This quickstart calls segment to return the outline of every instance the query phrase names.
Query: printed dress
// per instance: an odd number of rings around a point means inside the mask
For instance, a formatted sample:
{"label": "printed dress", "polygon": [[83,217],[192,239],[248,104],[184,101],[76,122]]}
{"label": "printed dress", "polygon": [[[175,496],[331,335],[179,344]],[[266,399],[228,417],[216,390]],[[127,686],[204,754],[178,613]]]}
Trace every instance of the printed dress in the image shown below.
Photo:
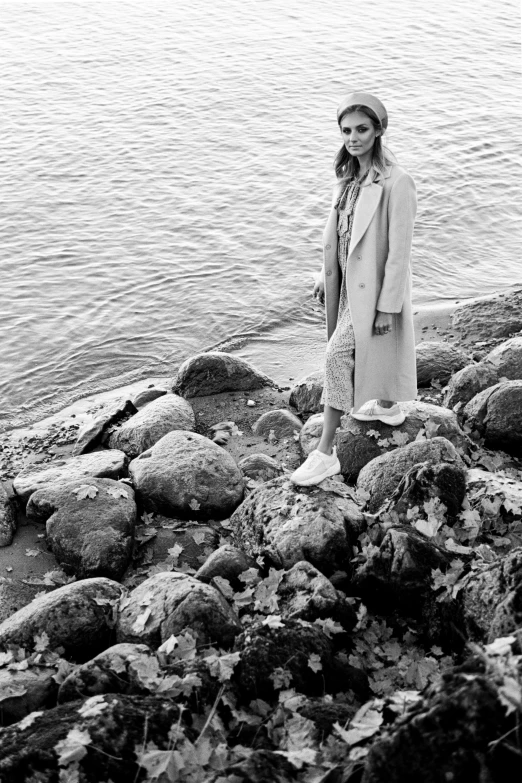
{"label": "printed dress", "polygon": [[321,403],[347,413],[353,408],[354,392],[355,341],[346,288],[346,268],[351,234],[355,209],[360,192],[360,180],[353,180],[347,186],[338,203],[338,220],[337,224],[338,242],[338,261],[342,276],[336,328],[327,345],[325,367],[325,379]]}

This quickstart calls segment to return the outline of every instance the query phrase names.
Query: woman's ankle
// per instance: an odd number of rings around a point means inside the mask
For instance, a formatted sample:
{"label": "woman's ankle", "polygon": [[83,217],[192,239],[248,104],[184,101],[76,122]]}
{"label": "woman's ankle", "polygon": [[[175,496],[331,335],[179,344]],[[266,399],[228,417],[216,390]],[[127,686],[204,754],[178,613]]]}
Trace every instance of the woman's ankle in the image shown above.
{"label": "woman's ankle", "polygon": [[385,400],[378,400],[378,405],[382,408],[390,408],[395,407],[396,403],[395,401]]}

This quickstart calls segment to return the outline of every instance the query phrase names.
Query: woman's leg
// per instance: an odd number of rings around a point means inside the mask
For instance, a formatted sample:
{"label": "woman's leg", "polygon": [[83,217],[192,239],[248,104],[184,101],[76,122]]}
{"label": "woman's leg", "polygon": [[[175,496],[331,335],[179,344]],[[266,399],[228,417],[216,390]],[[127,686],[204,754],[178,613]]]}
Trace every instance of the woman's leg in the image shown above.
{"label": "woman's leg", "polygon": [[324,410],[324,421],[322,433],[317,449],[323,453],[329,455],[331,454],[336,431],[340,424],[342,415],[342,411],[334,408],[328,405],[325,405]]}

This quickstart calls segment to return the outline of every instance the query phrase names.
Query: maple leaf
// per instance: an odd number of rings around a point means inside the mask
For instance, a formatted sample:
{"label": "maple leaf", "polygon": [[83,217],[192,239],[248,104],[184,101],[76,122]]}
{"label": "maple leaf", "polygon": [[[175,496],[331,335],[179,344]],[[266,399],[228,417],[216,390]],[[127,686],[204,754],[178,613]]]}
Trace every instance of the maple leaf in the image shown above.
{"label": "maple leaf", "polygon": [[58,764],[61,766],[66,766],[71,763],[82,759],[87,753],[86,747],[91,743],[91,738],[87,730],[80,730],[76,725],[68,733],[66,737],[55,745],[54,749],[58,756]]}
{"label": "maple leaf", "polygon": [[183,552],[184,548],[181,544],[177,543],[172,547],[167,550],[169,556],[172,560],[175,566],[177,565],[178,559],[181,553]]}
{"label": "maple leaf", "polygon": [[312,653],[308,659],[308,667],[311,668],[314,674],[323,669],[322,665],[320,655],[316,653]]}
{"label": "maple leaf", "polygon": [[160,750],[150,741],[144,751],[137,752],[136,756],[139,766],[145,769],[147,773],[147,780],[153,781],[165,776],[165,779],[170,781],[179,780],[179,775],[180,771],[183,767],[183,760],[181,768],[177,762],[178,752],[173,750]]}
{"label": "maple leaf", "polygon": [[322,629],[323,633],[330,638],[335,634],[344,632],[344,630],[341,624],[335,621],[330,618],[323,619],[317,618],[313,623]]}
{"label": "maple leaf", "polygon": [[25,729],[32,725],[38,717],[45,713],[42,711],[35,711],[30,713],[17,723],[17,729],[20,731]]}
{"label": "maple leaf", "polygon": [[374,735],[379,729],[383,721],[382,712],[373,708],[374,702],[373,700],[361,707],[351,721],[349,730],[345,730],[336,722],[333,727],[337,734],[350,746],[358,743]]}
{"label": "maple leaf", "polygon": [[515,711],[520,711],[522,708],[522,688],[520,682],[513,677],[508,676],[504,676],[503,683],[498,692],[499,701],[506,707],[506,713],[509,714]]}
{"label": "maple leaf", "polygon": [[397,446],[402,446],[409,442],[409,437],[408,433],[404,432],[394,431],[392,434],[390,439],[393,444]]}
{"label": "maple leaf", "polygon": [[35,652],[42,652],[48,649],[50,640],[48,634],[44,631],[39,635],[35,634],[33,638],[34,638],[35,646],[34,648]]}
{"label": "maple leaf", "polygon": [[290,671],[282,667],[277,667],[269,676],[273,683],[274,689],[288,688],[289,685],[292,679],[292,675]]}
{"label": "maple leaf", "polygon": [[211,674],[219,679],[220,682],[223,683],[231,679],[233,674],[234,668],[240,659],[240,652],[235,652],[218,656],[210,656],[204,659]]}
{"label": "maple leaf", "polygon": [[150,525],[154,524],[154,515],[155,514],[151,513],[144,512],[141,517],[141,519],[145,525]]}
{"label": "maple leaf", "polygon": [[262,625],[274,629],[284,627],[284,623],[282,621],[280,616],[276,615],[269,615],[262,621]]}
{"label": "maple leaf", "polygon": [[381,433],[378,431],[373,429],[369,429],[366,433],[367,436],[372,437],[376,439],[378,439],[381,437]]}
{"label": "maple leaf", "polygon": [[390,445],[390,443],[389,439],[385,438],[382,438],[376,442],[379,447],[386,448]]}
{"label": "maple leaf", "polygon": [[25,552],[25,555],[29,557],[35,557],[42,553],[40,552],[42,551],[38,550],[28,548]]}
{"label": "maple leaf", "polygon": [[200,508],[200,503],[194,498],[192,498],[189,502],[188,504],[191,509],[195,511],[199,510]]}
{"label": "maple leaf", "polygon": [[98,493],[98,489],[96,486],[85,484],[80,486],[73,490],[76,495],[78,500],[86,499],[90,498],[91,499],[95,498]]}
{"label": "maple leaf", "polygon": [[195,531],[195,532],[191,534],[194,541],[198,546],[204,543],[205,541],[206,533],[203,531]]}
{"label": "maple leaf", "polygon": [[135,621],[132,627],[133,631],[138,634],[143,632],[152,612],[151,608],[147,607],[144,612],[139,615]]}
{"label": "maple leaf", "polygon": [[107,494],[112,497],[117,499],[121,497],[128,499],[129,496],[123,487],[110,487],[106,489]]}
{"label": "maple leaf", "polygon": [[100,694],[89,698],[84,702],[78,710],[78,713],[84,718],[97,716],[107,709],[110,705],[105,700],[105,694]]}

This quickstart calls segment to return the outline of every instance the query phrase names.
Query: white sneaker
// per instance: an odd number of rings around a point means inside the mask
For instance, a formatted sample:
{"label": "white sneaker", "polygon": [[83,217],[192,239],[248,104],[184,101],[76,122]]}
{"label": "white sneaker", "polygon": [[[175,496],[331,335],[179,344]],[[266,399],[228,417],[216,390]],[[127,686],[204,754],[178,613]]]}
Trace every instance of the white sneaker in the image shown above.
{"label": "white sneaker", "polygon": [[341,467],[334,447],[331,455],[324,454],[316,449],[311,452],[303,464],[290,476],[290,480],[294,483],[300,486],[309,486],[317,484],[329,477],[341,473]]}
{"label": "white sneaker", "polygon": [[398,426],[404,422],[406,417],[398,404],[393,405],[391,408],[382,408],[375,399],[367,403],[364,404],[357,413],[353,413],[353,408],[350,413],[353,418],[360,421],[380,421],[391,426]]}

